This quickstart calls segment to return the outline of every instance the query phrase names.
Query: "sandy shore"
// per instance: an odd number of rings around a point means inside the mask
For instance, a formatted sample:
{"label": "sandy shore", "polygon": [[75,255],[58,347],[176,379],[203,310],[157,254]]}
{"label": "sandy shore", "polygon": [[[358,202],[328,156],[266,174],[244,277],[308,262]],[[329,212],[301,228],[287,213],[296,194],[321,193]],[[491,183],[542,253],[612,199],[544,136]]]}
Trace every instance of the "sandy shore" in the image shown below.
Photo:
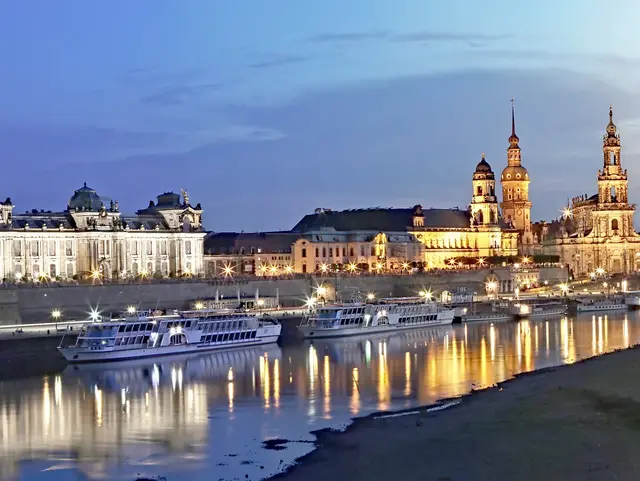
{"label": "sandy shore", "polygon": [[68,363],[57,351],[61,338],[56,336],[48,338],[32,338],[5,340],[0,340],[0,380],[14,379],[56,373],[62,371]]}
{"label": "sandy shore", "polygon": [[587,360],[573,365],[539,371],[519,376],[496,387],[461,398],[460,404],[445,410],[428,413],[426,408],[418,410],[417,414],[377,419],[373,416],[357,420],[343,433],[328,431],[318,432],[318,449],[300,459],[298,464],[274,478],[292,481],[388,480],[417,481],[554,480],[571,481],[640,480],[640,349],[635,348]]}

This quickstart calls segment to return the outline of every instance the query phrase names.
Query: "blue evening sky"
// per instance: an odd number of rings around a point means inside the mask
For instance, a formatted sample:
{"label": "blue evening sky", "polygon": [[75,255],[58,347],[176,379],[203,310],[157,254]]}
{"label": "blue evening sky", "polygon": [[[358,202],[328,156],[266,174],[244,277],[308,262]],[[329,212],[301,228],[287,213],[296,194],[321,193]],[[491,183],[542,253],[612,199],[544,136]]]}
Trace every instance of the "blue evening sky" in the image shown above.
{"label": "blue evening sky", "polygon": [[475,0],[379,0],[0,0],[0,123],[0,197],[10,196],[20,212],[31,208],[63,210],[71,193],[85,181],[101,194],[118,200],[123,211],[133,212],[163,191],[187,189],[193,202],[202,202],[209,231],[289,228],[317,206],[334,209],[379,206],[465,207],[471,198],[470,176],[483,151],[496,172],[504,168],[510,128],[510,99],[514,95],[524,164],[530,171],[534,220],[557,217],[568,196],[594,192],[609,104],[613,105],[623,144],[623,163],[629,170],[632,202],[638,200],[640,145],[638,27],[640,4],[635,0],[606,3],[596,0]]}

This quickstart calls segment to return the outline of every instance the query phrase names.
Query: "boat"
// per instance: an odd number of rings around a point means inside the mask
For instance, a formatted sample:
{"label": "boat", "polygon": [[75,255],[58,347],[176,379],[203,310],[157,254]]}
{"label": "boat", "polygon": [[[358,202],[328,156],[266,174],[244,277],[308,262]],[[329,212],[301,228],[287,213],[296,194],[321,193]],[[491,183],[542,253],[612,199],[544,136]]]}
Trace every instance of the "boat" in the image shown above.
{"label": "boat", "polygon": [[640,309],[640,292],[631,292],[626,294],[625,300],[625,304],[627,305],[629,309],[631,309],[635,310]]}
{"label": "boat", "polygon": [[566,314],[567,308],[565,304],[561,302],[549,302],[547,303],[536,304],[518,303],[513,304],[511,311],[512,316],[516,319],[547,317],[560,316]]}
{"label": "boat", "polygon": [[629,307],[622,298],[615,298],[611,298],[599,299],[579,300],[576,308],[578,313],[585,312],[610,311],[613,310],[627,310]]}
{"label": "boat", "polygon": [[486,312],[484,313],[469,313],[462,316],[462,322],[466,323],[469,322],[497,322],[510,320],[513,316],[508,313],[504,312]]}
{"label": "boat", "polygon": [[338,337],[384,332],[388,333],[402,330],[453,324],[455,310],[451,308],[434,302],[427,301],[422,297],[409,297],[407,298],[385,298],[375,303],[353,302],[341,304],[326,305],[319,307],[312,313],[304,318],[298,327],[299,331],[304,338],[315,338]]}
{"label": "boat", "polygon": [[145,311],[119,319],[91,322],[79,334],[75,345],[63,347],[64,337],[57,349],[70,363],[105,362],[208,351],[273,343],[277,341],[280,335],[282,326],[275,320],[267,316],[259,316],[227,310],[197,310],[178,312],[177,316],[154,316]]}

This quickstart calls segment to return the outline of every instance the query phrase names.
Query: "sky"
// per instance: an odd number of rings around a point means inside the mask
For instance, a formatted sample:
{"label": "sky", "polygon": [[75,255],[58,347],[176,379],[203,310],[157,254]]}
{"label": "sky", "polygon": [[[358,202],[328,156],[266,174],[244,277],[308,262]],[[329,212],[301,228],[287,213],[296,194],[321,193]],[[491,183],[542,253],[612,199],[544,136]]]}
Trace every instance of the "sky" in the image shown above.
{"label": "sky", "polygon": [[534,2],[451,0],[442,3],[419,0],[231,0],[0,0],[0,160],[0,198],[11,197],[18,213],[28,209],[63,210],[74,190],[86,183],[102,195],[119,201],[121,210],[131,214],[162,192],[188,190],[192,203],[202,203],[206,229],[219,232],[289,229],[315,208],[402,207],[466,207],[471,199],[471,177],[482,152],[497,174],[505,166],[510,126],[511,97],[515,97],[517,129],[525,167],[529,170],[533,220],[557,218],[570,196],[596,192],[597,169],[602,165],[601,143],[611,103],[622,140],[622,163],[628,169],[631,202],[638,202],[640,182],[640,59],[638,55],[640,4],[635,0],[620,0],[606,9],[599,0],[538,0]]}

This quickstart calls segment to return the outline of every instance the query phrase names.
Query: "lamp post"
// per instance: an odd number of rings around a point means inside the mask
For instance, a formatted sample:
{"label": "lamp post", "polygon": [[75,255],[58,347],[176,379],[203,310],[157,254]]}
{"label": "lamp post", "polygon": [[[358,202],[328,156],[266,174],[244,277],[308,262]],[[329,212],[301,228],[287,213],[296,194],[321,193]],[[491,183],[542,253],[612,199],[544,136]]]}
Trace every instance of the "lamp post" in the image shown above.
{"label": "lamp post", "polygon": [[58,309],[54,309],[51,314],[51,315],[54,320],[55,325],[55,329],[57,332],[57,325],[58,321],[61,316],[61,311]]}

